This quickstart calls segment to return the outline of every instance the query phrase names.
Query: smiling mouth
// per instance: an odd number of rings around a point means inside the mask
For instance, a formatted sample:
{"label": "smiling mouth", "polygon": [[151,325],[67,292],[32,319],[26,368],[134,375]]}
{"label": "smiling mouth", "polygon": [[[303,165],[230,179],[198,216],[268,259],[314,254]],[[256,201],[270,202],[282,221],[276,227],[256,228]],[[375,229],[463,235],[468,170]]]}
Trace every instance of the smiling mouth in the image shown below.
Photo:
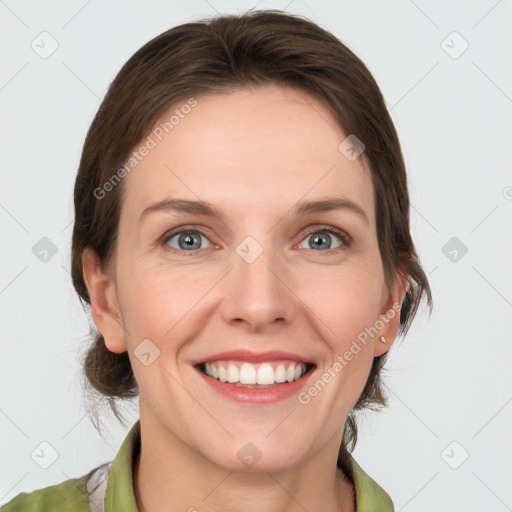
{"label": "smiling mouth", "polygon": [[235,360],[230,361],[218,361],[199,364],[195,367],[205,375],[222,383],[229,384],[239,387],[252,388],[266,388],[289,384],[301,379],[315,369],[316,365],[312,363],[305,363],[287,360],[279,361],[272,361],[256,364]]}

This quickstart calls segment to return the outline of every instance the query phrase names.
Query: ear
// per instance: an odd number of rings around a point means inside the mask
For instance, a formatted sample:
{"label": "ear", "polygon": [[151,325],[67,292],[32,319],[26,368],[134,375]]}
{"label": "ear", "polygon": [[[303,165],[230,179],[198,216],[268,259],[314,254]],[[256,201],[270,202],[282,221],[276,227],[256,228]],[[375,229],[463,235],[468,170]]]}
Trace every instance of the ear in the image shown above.
{"label": "ear", "polygon": [[[409,276],[404,271],[399,269],[396,274],[395,280],[393,285],[384,299],[384,305],[380,312],[380,322],[378,322],[379,332],[374,339],[374,357],[380,356],[388,351],[396,338],[398,332],[400,316],[400,309],[405,297],[409,284]],[[385,337],[386,343],[380,341],[381,336]],[[381,324],[384,324],[381,329]]]}
{"label": "ear", "polygon": [[97,254],[91,248],[86,248],[83,253],[83,258],[82,271],[89,295],[90,301],[92,318],[98,330],[104,338],[106,347],[112,352],[117,353],[121,353],[127,350],[121,313],[117,299],[116,294],[115,284],[111,278],[103,273]]}

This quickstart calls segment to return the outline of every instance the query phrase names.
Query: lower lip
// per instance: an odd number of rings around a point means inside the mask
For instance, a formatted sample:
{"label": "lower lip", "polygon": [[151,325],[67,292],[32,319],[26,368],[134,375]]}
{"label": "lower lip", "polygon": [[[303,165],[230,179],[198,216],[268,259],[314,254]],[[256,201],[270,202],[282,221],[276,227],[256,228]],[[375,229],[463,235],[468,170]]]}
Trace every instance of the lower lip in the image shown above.
{"label": "lower lip", "polygon": [[239,386],[227,382],[223,383],[214,378],[208,376],[202,372],[198,368],[194,368],[213,390],[226,397],[237,402],[263,404],[269,404],[284,400],[294,395],[297,395],[307,382],[315,369],[310,370],[303,376],[299,379],[293,382],[278,384],[272,387],[262,388],[252,388]]}

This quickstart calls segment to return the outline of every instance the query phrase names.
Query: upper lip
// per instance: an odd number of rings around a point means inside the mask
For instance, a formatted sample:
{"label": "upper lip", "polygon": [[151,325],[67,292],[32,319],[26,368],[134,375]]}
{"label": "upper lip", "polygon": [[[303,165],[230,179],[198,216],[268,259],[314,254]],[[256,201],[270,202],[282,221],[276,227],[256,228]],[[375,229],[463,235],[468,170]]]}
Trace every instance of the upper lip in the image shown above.
{"label": "upper lip", "polygon": [[292,360],[307,364],[315,364],[312,360],[297,354],[289,352],[276,350],[263,352],[256,352],[246,349],[238,349],[214,354],[192,362],[193,365],[197,365],[202,363],[213,362],[221,360],[235,360],[256,363],[278,360]]}

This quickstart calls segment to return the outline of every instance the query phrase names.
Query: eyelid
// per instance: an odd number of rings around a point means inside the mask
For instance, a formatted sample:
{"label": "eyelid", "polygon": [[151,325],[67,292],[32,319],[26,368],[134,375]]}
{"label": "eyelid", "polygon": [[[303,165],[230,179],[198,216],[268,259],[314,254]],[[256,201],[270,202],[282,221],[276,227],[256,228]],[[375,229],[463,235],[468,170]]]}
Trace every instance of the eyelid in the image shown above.
{"label": "eyelid", "polygon": [[[343,244],[339,247],[322,251],[314,251],[312,252],[325,253],[331,253],[331,251],[337,251],[347,249],[353,243],[353,239],[345,230],[329,224],[313,224],[305,227],[299,232],[304,234],[299,242],[299,243],[309,236],[315,233],[324,231],[337,236]],[[195,225],[184,225],[173,228],[166,232],[158,239],[158,243],[166,246],[170,239],[179,234],[192,233],[197,233],[208,239],[211,244],[219,246],[207,236],[203,231],[208,229],[203,226]],[[169,250],[184,253],[188,252],[192,254],[200,252],[202,250],[184,251],[180,251],[174,248],[169,247]]]}

